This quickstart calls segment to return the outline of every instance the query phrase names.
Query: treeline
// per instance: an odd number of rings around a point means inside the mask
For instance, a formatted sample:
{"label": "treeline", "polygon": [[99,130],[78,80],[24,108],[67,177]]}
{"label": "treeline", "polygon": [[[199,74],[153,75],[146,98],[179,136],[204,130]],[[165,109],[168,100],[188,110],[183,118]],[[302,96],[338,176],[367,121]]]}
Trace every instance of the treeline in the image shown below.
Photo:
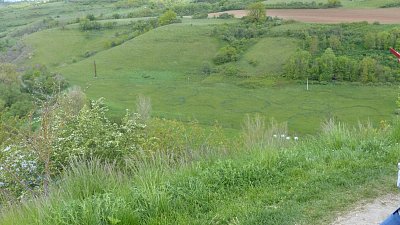
{"label": "treeline", "polygon": [[309,2],[285,2],[273,4],[266,4],[266,8],[271,9],[313,9],[332,8],[337,8],[342,6],[340,0],[329,0],[325,3],[321,3],[323,2],[316,3],[315,1]]}
{"label": "treeline", "polygon": [[389,8],[400,7],[400,2],[393,2],[391,3],[387,3],[384,5],[379,7],[382,8]]}
{"label": "treeline", "polygon": [[[286,64],[284,76],[294,79],[302,79],[307,77],[313,80],[324,81],[339,80],[337,81],[377,82],[396,82],[400,81],[399,74],[400,70],[395,60],[391,56],[388,51],[389,47],[400,47],[400,29],[395,27],[390,29],[376,27],[379,25],[370,25],[367,23],[353,23],[328,26],[316,25],[307,30],[287,31],[285,35],[295,37],[302,40],[301,50],[297,51]],[[279,36],[285,34],[274,34]]]}
{"label": "treeline", "polygon": [[336,56],[331,48],[327,48],[321,56],[313,58],[309,51],[301,50],[298,51],[290,58],[285,67],[285,73],[287,77],[297,80],[308,78],[312,80],[323,81],[330,81],[334,80],[339,81],[362,82],[364,83],[373,82],[396,82],[400,81],[400,70],[394,70],[387,66],[381,64],[374,58],[366,56],[359,60],[354,59],[348,56]]}
{"label": "treeline", "polygon": [[227,25],[215,27],[212,33],[213,36],[218,38],[226,43],[226,45],[219,49],[218,53],[214,56],[213,61],[216,65],[220,65],[226,63],[239,60],[240,54],[247,50],[249,46],[253,43],[255,38],[263,36],[267,32],[268,28],[268,23],[254,23],[242,22],[240,23]]}

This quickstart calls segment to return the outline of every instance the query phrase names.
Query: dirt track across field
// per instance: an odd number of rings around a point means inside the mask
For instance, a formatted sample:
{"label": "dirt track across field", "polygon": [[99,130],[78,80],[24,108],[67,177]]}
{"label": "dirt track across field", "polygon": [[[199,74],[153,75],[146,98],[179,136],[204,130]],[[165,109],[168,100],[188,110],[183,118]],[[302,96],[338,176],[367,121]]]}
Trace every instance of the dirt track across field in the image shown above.
{"label": "dirt track across field", "polygon": [[[331,23],[354,22],[366,21],[370,23],[377,22],[384,24],[400,24],[400,8],[371,9],[338,9],[271,9],[267,10],[267,16],[277,17],[285,19],[291,19],[304,22],[321,23]],[[230,11],[226,11],[225,13],[233,14],[235,17],[240,18],[246,15],[246,10],[234,10]],[[209,17],[217,16],[223,12],[218,13],[213,13],[209,14]]]}
{"label": "dirt track across field", "polygon": [[383,196],[374,200],[370,202],[366,201],[360,202],[354,209],[349,212],[345,214],[339,215],[335,221],[330,225],[378,225],[382,222],[394,211],[400,206],[400,196],[397,194],[388,194],[390,195]]}

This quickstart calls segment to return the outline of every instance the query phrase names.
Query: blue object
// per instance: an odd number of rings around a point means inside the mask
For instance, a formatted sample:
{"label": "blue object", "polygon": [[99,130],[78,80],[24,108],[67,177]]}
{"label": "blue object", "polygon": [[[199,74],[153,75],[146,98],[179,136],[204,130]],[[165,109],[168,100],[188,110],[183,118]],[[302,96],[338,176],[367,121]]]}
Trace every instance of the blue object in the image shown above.
{"label": "blue object", "polygon": [[382,225],[400,225],[400,218],[399,211],[400,209],[397,209],[396,211],[391,214],[388,218],[385,218],[387,219],[380,224]]}

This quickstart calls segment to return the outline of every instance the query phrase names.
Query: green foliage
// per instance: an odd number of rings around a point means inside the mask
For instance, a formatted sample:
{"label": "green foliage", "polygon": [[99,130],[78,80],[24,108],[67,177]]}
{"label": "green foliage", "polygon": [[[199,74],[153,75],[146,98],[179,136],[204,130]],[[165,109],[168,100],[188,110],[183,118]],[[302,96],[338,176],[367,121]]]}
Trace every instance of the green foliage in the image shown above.
{"label": "green foliage", "polygon": [[178,22],[177,15],[174,11],[170,10],[167,11],[159,17],[158,22],[160,25],[161,26],[162,26]]}
{"label": "green foliage", "polygon": [[301,50],[296,52],[289,60],[287,64],[285,65],[286,73],[290,78],[295,79],[301,79],[308,75],[309,74],[311,59],[311,54],[307,51],[303,51]]}
{"label": "green foliage", "polygon": [[[59,182],[53,186],[50,196],[42,196],[19,206],[6,206],[0,218],[4,225],[35,224],[155,224],[159,223],[180,224],[227,223],[245,221],[251,224],[290,224],[301,221],[307,224],[317,224],[332,220],[334,215],[328,215],[324,212],[339,210],[345,204],[352,204],[361,199],[378,196],[389,191],[387,184],[390,180],[389,174],[395,174],[393,156],[397,154],[398,150],[389,137],[392,130],[386,124],[377,129],[367,124],[352,128],[330,120],[325,123],[319,135],[295,142],[289,142],[282,146],[281,150],[271,149],[269,144],[262,145],[261,149],[237,149],[231,154],[210,160],[202,159],[186,166],[172,168],[168,166],[154,167],[147,167],[145,161],[140,162],[145,166],[120,170],[114,165],[96,159],[84,162],[75,162],[62,175]],[[256,131],[252,136],[264,130],[262,125],[257,125],[257,119],[250,121],[250,129]],[[256,138],[256,142],[264,140]]]}
{"label": "green foliage", "polygon": [[140,123],[138,115],[127,113],[123,119],[121,124],[115,124],[108,119],[105,114],[107,110],[100,100],[98,101],[92,101],[90,105],[83,108],[78,115],[70,117],[67,121],[65,115],[61,115],[55,122],[57,138],[54,143],[54,150],[57,156],[57,165],[61,167],[67,163],[72,158],[79,157],[87,159],[95,157],[101,159],[106,159],[111,160],[115,159],[121,161],[124,156],[136,154],[141,150],[141,145],[147,141],[143,132],[145,125]]}
{"label": "green foliage", "polygon": [[98,30],[102,27],[100,23],[98,22],[87,19],[81,19],[79,23],[79,27],[81,31]]}
{"label": "green foliage", "polygon": [[204,19],[208,18],[208,14],[206,13],[197,13],[193,15],[192,18],[195,19]]}
{"label": "green foliage", "polygon": [[87,14],[85,18],[90,21],[94,21],[96,19],[94,15],[92,14]]}
{"label": "green foliage", "polygon": [[342,6],[342,4],[340,0],[327,0],[326,3],[313,1],[298,1],[284,2],[270,3],[266,5],[266,8],[277,9],[312,9],[331,8],[337,8]]}
{"label": "green foliage", "polygon": [[24,86],[21,86],[21,81],[14,65],[10,64],[0,64],[0,115],[4,118],[17,117],[21,118],[25,116],[32,110],[33,106],[31,100],[31,96],[27,93],[21,90]]}
{"label": "green foliage", "polygon": [[329,8],[334,8],[341,7],[342,5],[340,0],[328,0],[326,6]]}
{"label": "green foliage", "polygon": [[218,19],[229,19],[234,18],[234,15],[227,13],[221,13],[220,15],[219,13]]}
{"label": "green foliage", "polygon": [[251,21],[258,22],[265,20],[266,16],[266,11],[265,6],[263,3],[259,2],[251,4],[247,7],[248,13],[247,15]]}
{"label": "green foliage", "polygon": [[106,29],[112,29],[116,27],[117,23],[115,22],[107,22],[103,24],[103,27]]}
{"label": "green foliage", "polygon": [[311,53],[311,59],[307,56],[298,56],[309,62],[309,68],[298,74],[294,63],[293,58],[286,63],[286,71],[285,75],[294,79],[300,77],[309,76],[312,80],[327,81],[333,80],[346,81],[357,81],[365,83],[372,82],[393,82],[398,80],[394,63],[387,60],[385,54],[387,49],[391,46],[395,46],[400,36],[400,34],[397,28],[375,28],[380,32],[371,32],[372,25],[360,23],[358,24],[320,26],[311,30],[300,30],[294,35],[303,39],[303,48]]}
{"label": "green foliage", "polygon": [[112,15],[112,18],[115,19],[120,19],[121,17],[121,15],[117,13],[116,13]]}
{"label": "green foliage", "polygon": [[319,80],[322,81],[329,81],[332,79],[334,72],[336,60],[336,57],[332,49],[331,48],[327,48],[324,53],[317,61],[319,65],[320,74],[318,75],[320,76]]}
{"label": "green foliage", "polygon": [[68,87],[68,83],[61,75],[49,72],[46,67],[41,65],[37,65],[23,74],[21,77],[22,86],[21,89],[22,91],[30,94],[40,99],[46,99],[50,96],[59,93]]}
{"label": "green foliage", "polygon": [[220,65],[229,62],[237,61],[238,59],[238,53],[237,49],[231,46],[226,46],[221,48],[213,59],[213,61],[216,65]]}

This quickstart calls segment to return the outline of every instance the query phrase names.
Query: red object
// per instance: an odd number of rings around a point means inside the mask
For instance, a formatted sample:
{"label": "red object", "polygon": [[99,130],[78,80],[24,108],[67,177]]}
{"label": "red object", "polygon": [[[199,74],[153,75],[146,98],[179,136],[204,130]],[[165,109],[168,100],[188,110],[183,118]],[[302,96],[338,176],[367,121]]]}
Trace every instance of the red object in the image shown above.
{"label": "red object", "polygon": [[400,62],[400,53],[395,50],[392,48],[390,48],[390,52],[398,58],[399,64]]}

